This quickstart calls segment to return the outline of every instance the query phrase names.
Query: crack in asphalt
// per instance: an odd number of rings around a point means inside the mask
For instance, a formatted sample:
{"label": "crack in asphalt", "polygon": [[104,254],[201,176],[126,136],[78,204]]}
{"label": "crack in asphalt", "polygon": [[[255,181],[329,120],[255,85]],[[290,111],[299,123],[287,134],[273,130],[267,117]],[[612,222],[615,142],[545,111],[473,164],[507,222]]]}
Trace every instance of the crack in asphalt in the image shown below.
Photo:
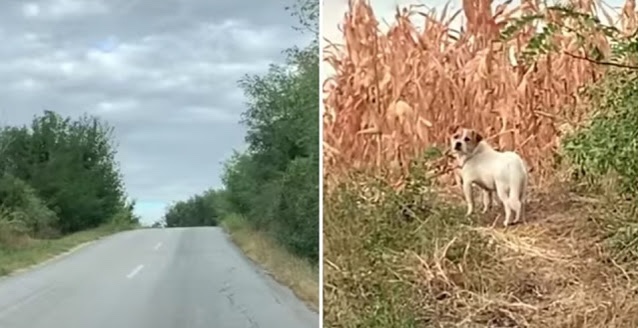
{"label": "crack in asphalt", "polygon": [[[258,328],[260,327],[253,317],[249,312],[247,308],[236,302],[230,281],[230,279],[226,279],[223,284],[223,287],[219,289],[219,292],[225,296],[228,300],[231,307],[239,311],[249,323],[251,328]],[[236,268],[232,267],[228,270],[230,274]]]}

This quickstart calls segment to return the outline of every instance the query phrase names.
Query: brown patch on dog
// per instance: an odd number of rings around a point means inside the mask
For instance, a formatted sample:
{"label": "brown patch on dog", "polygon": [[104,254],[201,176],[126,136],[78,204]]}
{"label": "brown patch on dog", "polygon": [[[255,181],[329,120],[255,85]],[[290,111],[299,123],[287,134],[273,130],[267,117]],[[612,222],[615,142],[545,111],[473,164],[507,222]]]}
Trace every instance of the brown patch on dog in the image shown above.
{"label": "brown patch on dog", "polygon": [[475,145],[482,141],[484,139],[482,135],[476,131],[474,130],[469,130],[468,134],[470,138],[475,144]]}
{"label": "brown patch on dog", "polygon": [[455,126],[451,126],[448,130],[449,135],[454,137],[451,138],[456,138],[459,136],[457,136],[460,131],[462,132],[461,129],[462,128],[458,125],[453,125]]}

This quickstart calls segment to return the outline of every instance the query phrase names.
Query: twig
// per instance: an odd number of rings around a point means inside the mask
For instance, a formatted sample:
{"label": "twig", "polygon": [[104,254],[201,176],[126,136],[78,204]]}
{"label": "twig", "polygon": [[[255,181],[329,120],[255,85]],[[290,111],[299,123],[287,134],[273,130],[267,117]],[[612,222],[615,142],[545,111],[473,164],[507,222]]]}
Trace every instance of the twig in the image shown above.
{"label": "twig", "polygon": [[563,51],[563,53],[571,57],[578,59],[585,60],[592,63],[599,65],[611,66],[615,67],[632,69],[633,70],[638,70],[638,66],[628,65],[624,64],[605,61],[603,61],[592,59],[586,56],[582,56],[578,55],[565,51]]}
{"label": "twig", "polygon": [[631,286],[632,280],[626,270],[621,266],[612,258],[610,258],[611,263],[618,269],[620,270],[627,281],[627,289],[631,289]]}
{"label": "twig", "polygon": [[324,263],[327,264],[333,268],[338,271],[342,271],[338,266],[329,260],[328,259],[324,259]]}

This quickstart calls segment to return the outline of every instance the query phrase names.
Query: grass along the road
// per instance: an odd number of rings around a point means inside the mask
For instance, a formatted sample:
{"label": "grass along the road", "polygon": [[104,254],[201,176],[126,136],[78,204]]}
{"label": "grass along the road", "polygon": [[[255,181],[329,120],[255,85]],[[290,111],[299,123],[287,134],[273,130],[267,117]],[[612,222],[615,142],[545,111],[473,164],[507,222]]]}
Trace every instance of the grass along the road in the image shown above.
{"label": "grass along the road", "polygon": [[309,261],[302,259],[292,254],[265,233],[256,230],[248,225],[248,224],[241,216],[233,215],[222,220],[222,226],[247,257],[261,266],[277,281],[289,287],[298,297],[316,310],[319,308],[319,275],[317,267],[312,265]]}
{"label": "grass along the road", "polygon": [[[27,237],[3,238],[6,243],[0,243],[0,277],[45,261],[70,250],[82,244],[122,231],[131,229],[135,227],[111,224],[107,224],[94,229],[79,232],[56,239],[34,239]],[[6,244],[7,240],[12,243]]]}
{"label": "grass along the road", "polygon": [[[622,200],[605,199],[598,194],[591,195],[565,182],[542,189],[531,189],[526,207],[526,222],[506,228],[502,226],[502,206],[497,206],[485,214],[478,212],[466,219],[462,196],[435,187],[425,188],[415,178],[398,192],[392,185],[380,183],[377,176],[354,179],[325,197],[323,234],[324,238],[324,327],[339,328],[362,327],[372,328],[401,327],[523,327],[533,328],[604,327],[638,327],[638,273],[636,269],[638,254],[633,246],[638,238],[638,221]],[[498,215],[500,219],[497,226],[491,226]]]}

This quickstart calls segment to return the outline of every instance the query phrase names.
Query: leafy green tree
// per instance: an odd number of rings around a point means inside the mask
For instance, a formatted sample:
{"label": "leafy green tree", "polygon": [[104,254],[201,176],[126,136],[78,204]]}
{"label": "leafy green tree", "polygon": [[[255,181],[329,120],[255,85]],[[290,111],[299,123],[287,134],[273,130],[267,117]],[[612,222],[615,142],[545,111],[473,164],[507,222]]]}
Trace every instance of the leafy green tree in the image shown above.
{"label": "leafy green tree", "polygon": [[227,199],[237,212],[244,215],[256,228],[264,229],[271,233],[284,245],[296,253],[314,260],[318,258],[319,231],[318,227],[319,217],[319,80],[318,15],[318,1],[301,1],[292,7],[301,24],[300,30],[311,33],[314,38],[305,48],[292,48],[285,51],[287,57],[284,65],[272,65],[266,75],[245,76],[238,82],[248,99],[247,109],[242,115],[242,123],[247,126],[247,136],[248,150],[242,154],[235,154],[226,164],[223,180]]}
{"label": "leafy green tree", "polygon": [[182,227],[205,226],[217,226],[218,216],[211,198],[204,195],[195,195],[185,201],[180,201],[173,204],[169,207],[163,219],[167,227]]}
{"label": "leafy green tree", "polygon": [[113,130],[109,125],[97,118],[84,115],[75,120],[63,117],[52,111],[45,111],[41,116],[36,116],[29,127],[7,127],[0,132],[0,143],[3,155],[0,161],[0,167],[6,183],[0,193],[0,201],[6,209],[29,208],[34,210],[42,205],[38,219],[31,220],[31,228],[35,234],[41,229],[40,222],[46,222],[54,229],[64,233],[70,233],[99,226],[115,218],[121,221],[136,222],[140,219],[133,215],[133,203],[126,203],[122,179],[115,157],[116,152],[113,143]]}

